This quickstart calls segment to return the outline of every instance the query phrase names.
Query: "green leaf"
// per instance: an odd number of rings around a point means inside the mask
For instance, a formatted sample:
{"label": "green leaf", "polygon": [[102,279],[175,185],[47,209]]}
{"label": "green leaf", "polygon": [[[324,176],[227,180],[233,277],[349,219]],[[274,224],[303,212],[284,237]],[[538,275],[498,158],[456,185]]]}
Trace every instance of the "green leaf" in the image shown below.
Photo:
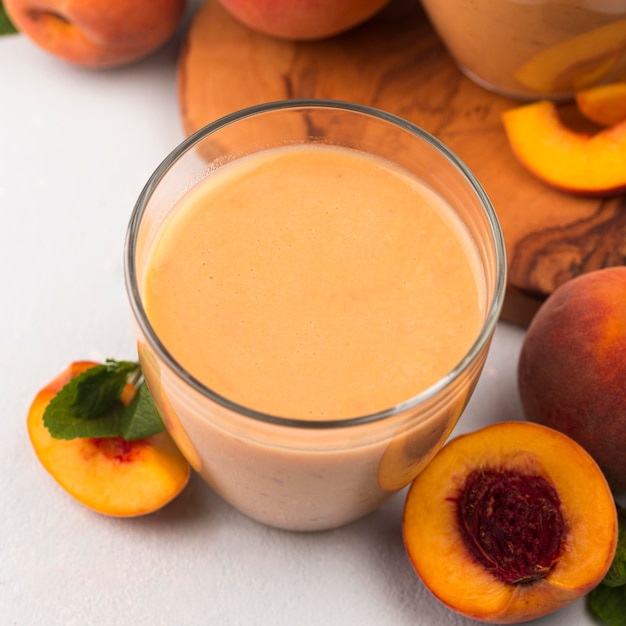
{"label": "green leaf", "polygon": [[164,430],[165,428],[152,397],[144,380],[139,386],[131,404],[125,408],[122,416],[121,429],[121,433],[124,439],[129,441],[146,438]]}
{"label": "green leaf", "polygon": [[106,364],[92,367],[70,381],[74,388],[74,395],[70,409],[77,418],[92,419],[99,417],[105,413],[118,402],[129,375],[139,370],[139,366],[135,363],[124,361],[117,362],[112,360],[107,360]]}
{"label": "green leaf", "polygon": [[3,4],[1,0],[0,1],[0,35],[14,34],[18,32],[16,28],[11,21],[7,14]]}
{"label": "green leaf", "polygon": [[62,404],[58,403],[53,404],[53,398],[44,414],[44,423],[53,438],[60,439],[91,438],[98,438],[118,436],[121,434],[120,426],[122,414],[124,408],[121,402],[104,414],[97,418],[87,419],[77,417]]}
{"label": "green leaf", "polygon": [[136,362],[107,360],[105,364],[100,364],[90,368],[72,379],[52,398],[43,415],[44,424],[52,437],[59,439],[90,438],[120,436],[127,440],[140,439],[164,431],[164,426],[145,383],[140,384],[132,401],[127,407],[119,400],[126,382],[138,383],[136,379],[141,375],[140,367]]}
{"label": "green leaf", "polygon": [[588,594],[588,606],[591,612],[609,626],[624,626],[626,623],[626,585],[615,587],[610,587],[604,584],[600,584]]}

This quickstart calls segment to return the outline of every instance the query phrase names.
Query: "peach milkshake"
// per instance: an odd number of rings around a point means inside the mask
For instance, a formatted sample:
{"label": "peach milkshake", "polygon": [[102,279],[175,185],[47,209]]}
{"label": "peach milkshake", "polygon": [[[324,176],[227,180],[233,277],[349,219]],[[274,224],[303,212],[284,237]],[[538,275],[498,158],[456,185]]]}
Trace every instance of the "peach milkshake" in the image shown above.
{"label": "peach milkshake", "polygon": [[[373,510],[416,475],[446,439],[466,404],[486,355],[485,322],[493,313],[493,271],[485,266],[485,246],[450,202],[417,176],[388,158],[343,144],[315,141],[265,147],[210,168],[175,200],[146,240],[137,287],[149,332],[140,332],[140,353],[148,382],[173,437],[207,482],[230,503],[256,520],[291,530],[313,530],[340,526]],[[185,390],[175,383],[184,371]],[[169,359],[181,372],[170,371]]]}

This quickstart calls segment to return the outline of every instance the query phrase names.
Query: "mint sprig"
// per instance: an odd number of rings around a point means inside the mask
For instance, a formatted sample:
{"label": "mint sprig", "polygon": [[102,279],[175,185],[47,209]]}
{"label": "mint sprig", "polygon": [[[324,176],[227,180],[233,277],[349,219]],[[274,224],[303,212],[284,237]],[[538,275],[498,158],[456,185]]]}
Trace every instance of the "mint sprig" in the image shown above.
{"label": "mint sprig", "polygon": [[120,432],[122,437],[127,441],[141,439],[153,435],[165,430],[164,425],[151,395],[145,382],[144,380],[139,385],[136,393],[130,405],[124,408],[121,415]]}
{"label": "mint sprig", "polygon": [[3,4],[2,0],[0,0],[0,35],[13,34],[18,32],[8,16]]}
{"label": "mint sprig", "polygon": [[[43,415],[44,424],[54,439],[94,438],[119,436],[129,441],[145,438],[163,431],[165,427],[157,410],[146,384],[142,379],[141,367],[137,362],[108,360],[103,364],[95,365],[72,379],[52,398]],[[121,401],[120,396],[127,382],[136,386],[137,390],[130,404],[126,407]]]}
{"label": "mint sprig", "polygon": [[609,626],[624,626],[626,622],[626,510],[618,505],[618,516],[619,524],[617,548],[610,568],[601,583],[588,594],[588,607],[592,614]]}

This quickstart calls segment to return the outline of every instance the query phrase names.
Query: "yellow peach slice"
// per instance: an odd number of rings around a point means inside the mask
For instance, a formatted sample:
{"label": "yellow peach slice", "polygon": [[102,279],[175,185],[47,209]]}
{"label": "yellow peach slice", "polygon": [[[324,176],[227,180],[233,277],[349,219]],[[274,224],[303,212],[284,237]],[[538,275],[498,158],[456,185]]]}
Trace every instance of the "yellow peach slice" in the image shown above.
{"label": "yellow peach slice", "polygon": [[566,40],[539,53],[520,66],[515,73],[515,78],[524,86],[540,93],[544,93],[581,90],[605,78],[626,53],[626,20],[618,20]]}
{"label": "yellow peach slice", "polygon": [[626,82],[617,82],[580,91],[575,94],[576,103],[580,111],[590,120],[601,126],[611,127],[626,119]]}
{"label": "yellow peach slice", "polygon": [[506,110],[501,116],[511,148],[523,165],[536,176],[556,188],[575,194],[604,196],[617,194],[626,189],[626,120],[594,134],[573,131],[562,123],[555,102],[540,101]]}
{"label": "yellow peach slice", "polygon": [[491,623],[516,623],[542,617],[582,597],[599,583],[610,566],[616,549],[618,521],[614,499],[606,481],[596,463],[582,447],[560,432],[528,422],[502,422],[451,440],[412,483],[407,496],[403,520],[404,541],[412,565],[427,588],[446,606],[467,617]]}
{"label": "yellow peach slice", "polygon": [[[27,424],[30,439],[36,454],[43,466],[64,489],[84,505],[102,514],[120,517],[138,516],[152,512],[164,506],[180,493],[189,480],[190,467],[166,432],[136,441],[125,441],[119,437],[103,438],[80,438],[69,440],[54,439],[43,423],[43,414],[49,402],[70,379],[96,364],[84,361],[74,363],[37,393],[29,410]],[[122,401],[129,402],[135,390],[128,384],[122,395]]]}

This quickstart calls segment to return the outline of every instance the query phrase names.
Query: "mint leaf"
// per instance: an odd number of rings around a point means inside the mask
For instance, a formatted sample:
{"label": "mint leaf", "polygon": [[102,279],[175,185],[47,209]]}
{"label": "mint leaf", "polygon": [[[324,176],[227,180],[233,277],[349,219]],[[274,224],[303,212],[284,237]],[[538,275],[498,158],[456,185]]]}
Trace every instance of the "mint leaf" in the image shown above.
{"label": "mint leaf", "polygon": [[141,374],[140,364],[127,361],[107,360],[105,364],[95,365],[69,381],[50,401],[43,415],[43,421],[51,436],[58,439],[95,438],[120,436],[128,440],[144,438],[164,430],[164,426],[144,381],[139,385],[131,403],[127,407],[121,402],[120,397],[126,383],[131,382],[136,385]]}
{"label": "mint leaf", "polygon": [[70,409],[77,418],[93,419],[103,415],[118,402],[129,376],[139,370],[138,364],[126,361],[117,362],[112,360],[107,360],[106,364],[92,367],[70,381],[69,385],[74,390]]}
{"label": "mint leaf", "polygon": [[164,426],[151,395],[144,380],[138,387],[137,391],[130,405],[124,409],[120,426],[121,433],[124,439],[128,441],[145,438],[158,433],[164,430]]}
{"label": "mint leaf", "polygon": [[54,402],[58,395],[48,405],[44,415],[44,424],[48,429],[52,437],[57,439],[96,438],[119,436],[122,411],[124,407],[120,402],[98,418],[86,419],[76,416],[61,402]]}
{"label": "mint leaf", "polygon": [[13,34],[18,32],[8,16],[1,0],[0,1],[0,35]]}
{"label": "mint leaf", "polygon": [[615,587],[610,587],[604,584],[600,584],[588,594],[588,605],[591,612],[609,626],[624,626],[626,623],[626,585]]}

